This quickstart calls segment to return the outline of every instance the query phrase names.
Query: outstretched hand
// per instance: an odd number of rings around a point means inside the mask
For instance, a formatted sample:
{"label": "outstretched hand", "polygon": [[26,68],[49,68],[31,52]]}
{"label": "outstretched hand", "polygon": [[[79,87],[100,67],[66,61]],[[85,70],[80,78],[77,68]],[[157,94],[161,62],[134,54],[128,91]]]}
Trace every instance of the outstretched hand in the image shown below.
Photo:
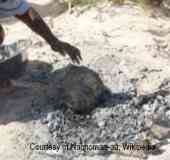
{"label": "outstretched hand", "polygon": [[[79,64],[82,59],[79,49],[73,46],[68,43],[58,40],[53,34],[50,29],[44,21],[39,14],[34,8],[30,7],[26,13],[21,15],[17,15],[14,17],[16,17],[22,21],[30,27],[33,31],[39,35],[50,45],[53,50],[59,52],[61,55],[66,56],[64,55],[69,55],[69,56],[73,62],[75,62]],[[1,31],[1,27],[0,29]],[[1,38],[0,40],[1,42]]]}
{"label": "outstretched hand", "polygon": [[81,54],[79,49],[66,42],[60,41],[57,39],[51,44],[51,48],[55,51],[59,52],[62,56],[68,55],[71,59],[73,62],[73,63],[77,63],[80,64],[80,62],[82,59]]}

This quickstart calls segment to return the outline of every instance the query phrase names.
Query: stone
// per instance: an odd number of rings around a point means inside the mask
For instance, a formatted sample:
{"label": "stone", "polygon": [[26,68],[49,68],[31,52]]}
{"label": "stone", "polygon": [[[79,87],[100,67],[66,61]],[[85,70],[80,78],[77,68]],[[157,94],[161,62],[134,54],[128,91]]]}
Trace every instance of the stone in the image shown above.
{"label": "stone", "polygon": [[168,0],[162,0],[161,8],[163,9],[164,13],[168,16],[170,16],[170,1]]}
{"label": "stone", "polygon": [[170,1],[168,0],[163,0],[162,4],[164,8],[168,9],[169,11],[170,7]]}
{"label": "stone", "polygon": [[170,110],[168,110],[165,114],[168,120],[170,120]]}
{"label": "stone", "polygon": [[48,128],[50,132],[59,131],[57,130],[62,130],[62,129],[64,125],[64,116],[62,112],[58,110],[57,111],[48,113],[47,116],[44,121],[47,123]]}
{"label": "stone", "polygon": [[159,125],[156,124],[152,126],[151,131],[154,136],[158,139],[160,139],[158,140],[164,139],[170,136],[170,129],[165,127],[163,127]]}
{"label": "stone", "polygon": [[98,124],[99,127],[101,128],[105,126],[105,122],[103,121],[99,121]]}

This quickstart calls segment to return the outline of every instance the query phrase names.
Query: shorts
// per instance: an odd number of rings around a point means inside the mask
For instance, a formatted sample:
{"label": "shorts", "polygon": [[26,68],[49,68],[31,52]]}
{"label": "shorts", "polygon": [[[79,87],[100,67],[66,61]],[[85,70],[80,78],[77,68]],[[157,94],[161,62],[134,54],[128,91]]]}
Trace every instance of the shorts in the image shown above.
{"label": "shorts", "polygon": [[10,16],[21,15],[25,13],[30,7],[28,3],[28,2],[25,1],[27,0],[0,0],[0,18],[8,17]]}

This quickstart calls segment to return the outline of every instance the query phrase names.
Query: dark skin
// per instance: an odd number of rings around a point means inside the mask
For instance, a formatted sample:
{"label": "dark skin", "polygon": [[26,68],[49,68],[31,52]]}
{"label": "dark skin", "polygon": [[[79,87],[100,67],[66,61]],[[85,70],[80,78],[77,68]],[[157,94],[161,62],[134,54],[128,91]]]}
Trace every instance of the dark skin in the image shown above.
{"label": "dark skin", "polygon": [[[78,63],[79,64],[82,59],[79,49],[66,42],[64,42],[56,38],[47,25],[36,10],[34,8],[30,7],[26,13],[22,15],[15,15],[15,17],[23,22],[33,31],[40,36],[51,46],[52,50],[58,52],[63,56],[68,55],[74,63]],[[1,45],[4,39],[5,35],[5,34],[2,26],[0,24],[0,43]]]}
{"label": "dark skin", "polygon": [[79,64],[82,59],[79,49],[66,42],[64,42],[56,38],[51,31],[47,25],[36,10],[34,8],[30,7],[28,11],[25,14],[21,15],[14,16],[23,22],[33,31],[42,37],[51,47],[53,51],[59,52],[62,56],[68,55],[74,63],[78,63]]}
{"label": "dark skin", "polygon": [[79,49],[73,46],[66,42],[61,41],[55,37],[47,25],[36,10],[34,8],[30,7],[28,11],[25,14],[21,15],[14,16],[23,22],[36,33],[42,37],[42,38],[46,40],[46,41],[51,47],[53,51],[59,52],[62,56],[68,55],[74,63],[78,63],[79,64],[82,59]]}

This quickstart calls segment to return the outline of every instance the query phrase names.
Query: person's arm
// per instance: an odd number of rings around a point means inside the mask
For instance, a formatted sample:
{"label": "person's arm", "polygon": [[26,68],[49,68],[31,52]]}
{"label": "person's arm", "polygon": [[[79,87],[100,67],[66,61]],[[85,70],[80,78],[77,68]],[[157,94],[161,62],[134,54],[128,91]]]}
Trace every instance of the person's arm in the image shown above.
{"label": "person's arm", "polygon": [[68,54],[74,63],[75,62],[80,63],[81,58],[82,60],[81,55],[79,49],[73,46],[68,43],[61,41],[54,36],[50,29],[44,21],[39,14],[34,8],[30,7],[27,12],[21,15],[14,16],[23,22],[31,29],[36,33],[41,36],[41,37],[47,41],[47,42],[51,47],[54,51],[58,51],[59,52],[63,55],[64,55]]}
{"label": "person's arm", "polygon": [[5,37],[5,33],[3,28],[0,24],[0,46],[3,42]]}

